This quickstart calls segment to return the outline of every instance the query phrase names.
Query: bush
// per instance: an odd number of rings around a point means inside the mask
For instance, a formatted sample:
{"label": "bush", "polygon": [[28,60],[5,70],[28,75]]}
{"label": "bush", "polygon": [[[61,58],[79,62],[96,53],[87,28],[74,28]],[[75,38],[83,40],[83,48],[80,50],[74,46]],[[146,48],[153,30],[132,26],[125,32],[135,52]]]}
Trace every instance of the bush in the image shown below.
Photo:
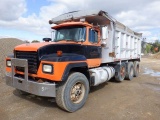
{"label": "bush", "polygon": [[41,41],[35,40],[33,40],[32,43],[39,43]]}
{"label": "bush", "polygon": [[146,53],[150,53],[151,51],[152,46],[149,44],[146,45],[146,50],[145,51]]}

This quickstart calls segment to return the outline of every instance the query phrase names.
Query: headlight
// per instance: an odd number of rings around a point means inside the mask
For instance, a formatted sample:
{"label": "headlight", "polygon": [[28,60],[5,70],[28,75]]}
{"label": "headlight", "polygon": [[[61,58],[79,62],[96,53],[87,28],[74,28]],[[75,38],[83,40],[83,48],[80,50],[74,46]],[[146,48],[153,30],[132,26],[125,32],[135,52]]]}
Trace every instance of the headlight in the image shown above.
{"label": "headlight", "polygon": [[8,60],[6,62],[7,67],[11,67],[11,62],[12,61]]}
{"label": "headlight", "polygon": [[44,73],[53,73],[53,66],[48,64],[43,64],[43,67],[42,68]]}

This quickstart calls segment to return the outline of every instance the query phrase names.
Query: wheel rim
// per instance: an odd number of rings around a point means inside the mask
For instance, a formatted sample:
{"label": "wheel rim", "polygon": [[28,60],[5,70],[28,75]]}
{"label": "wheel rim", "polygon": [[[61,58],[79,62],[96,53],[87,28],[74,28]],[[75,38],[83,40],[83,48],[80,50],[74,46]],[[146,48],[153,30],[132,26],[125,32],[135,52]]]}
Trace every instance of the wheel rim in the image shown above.
{"label": "wheel rim", "polygon": [[123,78],[125,77],[125,67],[121,67],[120,74],[122,79]]}
{"label": "wheel rim", "polygon": [[84,97],[85,93],[85,88],[83,83],[79,82],[78,82],[74,85],[73,86],[70,92],[70,98],[73,103],[80,103]]}

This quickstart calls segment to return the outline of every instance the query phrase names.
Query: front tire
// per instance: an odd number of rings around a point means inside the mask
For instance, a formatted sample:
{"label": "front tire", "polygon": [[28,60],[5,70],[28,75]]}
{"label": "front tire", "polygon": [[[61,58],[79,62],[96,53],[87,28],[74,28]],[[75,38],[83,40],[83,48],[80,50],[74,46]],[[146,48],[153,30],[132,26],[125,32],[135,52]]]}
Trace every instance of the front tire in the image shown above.
{"label": "front tire", "polygon": [[66,82],[61,85],[60,84],[57,88],[57,91],[56,102],[59,107],[69,112],[74,112],[81,108],[85,103],[88,96],[89,90],[89,84],[87,79],[85,75],[81,73],[77,72],[73,72],[75,73],[70,74]]}

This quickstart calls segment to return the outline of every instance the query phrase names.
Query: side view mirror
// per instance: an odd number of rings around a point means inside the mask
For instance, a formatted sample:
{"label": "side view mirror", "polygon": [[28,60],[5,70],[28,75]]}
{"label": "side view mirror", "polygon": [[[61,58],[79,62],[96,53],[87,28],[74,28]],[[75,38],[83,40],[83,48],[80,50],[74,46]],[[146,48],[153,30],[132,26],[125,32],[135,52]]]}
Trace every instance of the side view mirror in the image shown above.
{"label": "side view mirror", "polygon": [[103,28],[102,26],[102,40],[106,40],[108,37],[108,26],[104,26]]}
{"label": "side view mirror", "polygon": [[48,42],[52,40],[51,38],[43,38],[43,41]]}
{"label": "side view mirror", "polygon": [[55,36],[56,30],[52,29],[51,34],[51,38],[53,42],[55,40]]}

